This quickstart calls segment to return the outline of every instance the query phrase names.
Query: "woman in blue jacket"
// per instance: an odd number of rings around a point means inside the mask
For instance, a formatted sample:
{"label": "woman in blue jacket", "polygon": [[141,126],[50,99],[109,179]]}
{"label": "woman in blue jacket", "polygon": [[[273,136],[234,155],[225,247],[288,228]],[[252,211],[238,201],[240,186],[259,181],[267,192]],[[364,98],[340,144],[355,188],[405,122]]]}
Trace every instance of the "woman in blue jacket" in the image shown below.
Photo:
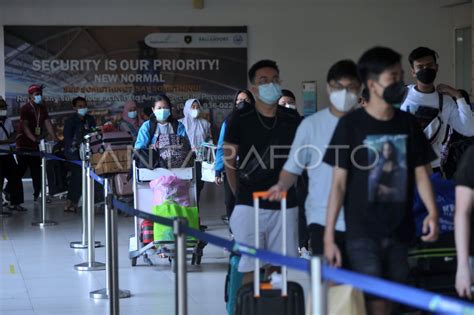
{"label": "woman in blue jacket", "polygon": [[254,106],[255,102],[254,97],[250,91],[246,89],[238,91],[235,96],[233,104],[234,104],[234,108],[227,118],[223,122],[221,128],[216,152],[215,169],[215,181],[217,185],[224,184],[225,200],[226,210],[226,214],[227,218],[223,216],[224,221],[229,219],[231,214],[234,207],[235,202],[235,198],[229,186],[224,172],[225,168],[224,161],[224,141],[226,129],[226,122],[229,117],[236,111],[247,106]]}
{"label": "woman in blue jacket", "polygon": [[140,128],[138,134],[135,144],[135,149],[145,149],[156,142],[159,134],[169,134],[173,133],[179,136],[187,138],[187,136],[184,125],[176,120],[172,115],[172,105],[168,97],[164,95],[161,95],[156,97],[154,105],[152,108],[153,112],[150,116],[149,120],[144,122]]}

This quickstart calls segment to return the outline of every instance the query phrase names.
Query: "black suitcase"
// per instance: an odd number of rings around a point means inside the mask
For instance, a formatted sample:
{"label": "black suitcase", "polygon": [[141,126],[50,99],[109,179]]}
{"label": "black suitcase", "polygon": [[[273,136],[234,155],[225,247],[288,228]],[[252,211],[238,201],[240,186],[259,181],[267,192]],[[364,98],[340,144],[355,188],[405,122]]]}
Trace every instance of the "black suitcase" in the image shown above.
{"label": "black suitcase", "polygon": [[455,247],[454,232],[441,234],[436,242],[428,243],[421,242],[415,245],[409,252],[409,262],[412,273],[419,275],[421,275],[455,274],[457,266],[456,251]]}
{"label": "black suitcase", "polygon": [[[254,279],[256,282],[244,285],[239,289],[237,294],[236,309],[235,315],[301,315],[305,314],[304,290],[299,283],[287,281],[287,267],[282,266],[282,289],[274,289],[268,284],[260,285],[259,260],[255,259]],[[256,220],[258,221],[259,211],[258,198],[264,196],[266,193],[254,193],[254,203]],[[286,226],[286,195],[284,195],[282,201],[282,225]],[[258,237],[259,233],[257,223],[256,225],[256,233],[255,248],[259,246],[259,241]],[[282,240],[286,240],[286,228],[283,228]],[[282,244],[284,256],[286,253],[286,241]]]}

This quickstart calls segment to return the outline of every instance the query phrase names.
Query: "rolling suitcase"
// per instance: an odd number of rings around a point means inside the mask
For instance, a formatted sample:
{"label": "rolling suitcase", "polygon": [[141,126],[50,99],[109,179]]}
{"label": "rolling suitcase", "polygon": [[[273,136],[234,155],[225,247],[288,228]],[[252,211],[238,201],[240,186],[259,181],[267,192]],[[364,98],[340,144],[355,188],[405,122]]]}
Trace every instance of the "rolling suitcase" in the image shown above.
{"label": "rolling suitcase", "polygon": [[124,173],[120,173],[122,174],[116,174],[114,177],[115,194],[121,197],[132,196],[133,196],[133,180],[132,178],[128,179],[129,174]]}
{"label": "rolling suitcase", "polygon": [[[282,289],[274,289],[267,283],[261,287],[259,274],[260,264],[259,259],[255,258],[254,282],[241,286],[237,294],[236,309],[235,315],[299,315],[305,314],[304,291],[300,284],[293,282],[288,282],[287,277],[287,266],[282,266]],[[259,248],[259,199],[268,195],[266,192],[253,193],[255,212],[255,247]],[[286,193],[282,195],[282,208],[281,212],[282,218],[282,253],[286,256]]]}
{"label": "rolling suitcase", "polygon": [[443,233],[435,243],[419,243],[409,251],[409,260],[411,285],[433,292],[454,296],[456,296],[455,284],[455,280],[457,265],[456,253],[454,237],[454,233]]}

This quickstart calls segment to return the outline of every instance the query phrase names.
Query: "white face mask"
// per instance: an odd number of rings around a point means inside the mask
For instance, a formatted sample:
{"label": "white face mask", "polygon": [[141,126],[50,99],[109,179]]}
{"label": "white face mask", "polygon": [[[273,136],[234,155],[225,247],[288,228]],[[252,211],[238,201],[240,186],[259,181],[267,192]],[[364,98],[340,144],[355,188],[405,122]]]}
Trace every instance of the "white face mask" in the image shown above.
{"label": "white face mask", "polygon": [[0,117],[3,117],[7,116],[7,110],[0,110]]}
{"label": "white face mask", "polygon": [[191,109],[190,112],[190,116],[193,118],[197,118],[199,116],[200,110],[198,109]]}
{"label": "white face mask", "polygon": [[357,105],[358,101],[358,97],[355,93],[351,92],[349,92],[345,89],[340,90],[334,91],[330,93],[330,100],[331,102],[338,111],[343,112],[347,112],[349,111]]}

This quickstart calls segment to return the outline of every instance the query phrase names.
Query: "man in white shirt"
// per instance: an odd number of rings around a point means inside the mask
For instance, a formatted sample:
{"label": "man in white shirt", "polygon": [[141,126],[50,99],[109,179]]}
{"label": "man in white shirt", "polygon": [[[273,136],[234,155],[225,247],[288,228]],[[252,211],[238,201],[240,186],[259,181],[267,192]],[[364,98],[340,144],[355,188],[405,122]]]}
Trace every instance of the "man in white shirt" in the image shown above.
{"label": "man in white shirt", "polygon": [[9,207],[8,205],[9,210],[21,211],[25,211],[27,210],[19,205],[23,203],[23,190],[21,178],[17,175],[17,164],[12,154],[4,151],[10,151],[10,144],[14,143],[16,138],[16,133],[13,127],[12,122],[7,116],[7,104],[0,96],[0,172],[0,188],[3,190],[4,179],[7,179],[11,188],[12,188],[8,198],[10,202]]}
{"label": "man in white shirt", "polygon": [[[332,185],[332,166],[322,162],[326,149],[329,144],[340,117],[354,108],[358,102],[361,86],[357,73],[357,66],[352,60],[342,60],[333,65],[330,69],[327,76],[327,90],[331,102],[330,106],[304,119],[298,129],[290,151],[289,157],[280,174],[278,183],[268,190],[271,192],[270,199],[278,199],[281,192],[286,191],[295,184],[298,177],[307,168],[309,179],[309,192],[305,203],[307,224],[309,230],[312,255],[322,255],[324,251],[323,240],[327,208],[330,190]],[[344,248],[344,234],[345,228],[344,217],[340,214],[336,226],[336,240],[340,248]]]}
{"label": "man in white shirt", "polygon": [[450,126],[459,133],[465,136],[474,136],[474,116],[470,106],[465,100],[460,92],[454,88],[444,84],[440,84],[435,88],[434,82],[439,68],[437,61],[437,53],[429,48],[423,47],[419,47],[412,51],[409,56],[409,60],[412,74],[416,81],[416,85],[409,85],[407,97],[401,106],[402,110],[410,112],[416,116],[433,148],[438,157],[431,165],[434,171],[440,171],[441,163],[440,157],[443,144],[446,140],[447,127]]}

